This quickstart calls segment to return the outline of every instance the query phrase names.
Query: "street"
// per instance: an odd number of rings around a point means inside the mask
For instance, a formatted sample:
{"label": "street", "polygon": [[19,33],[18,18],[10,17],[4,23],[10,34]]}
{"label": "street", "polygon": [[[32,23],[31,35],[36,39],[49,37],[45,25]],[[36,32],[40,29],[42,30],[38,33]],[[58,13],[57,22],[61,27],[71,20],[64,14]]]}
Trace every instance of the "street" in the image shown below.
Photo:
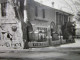
{"label": "street", "polygon": [[[29,52],[25,53],[7,53],[5,54],[6,53],[1,53],[0,56],[2,56],[2,58],[0,60],[80,60],[80,54],[72,53],[67,53],[53,52]],[[3,56],[4,55],[4,58]]]}
{"label": "street", "polygon": [[[57,47],[52,47],[38,48],[34,48],[27,50],[14,50],[16,51],[12,50],[14,51],[9,51],[5,53],[0,53],[0,60],[80,60],[80,49],[79,45],[80,47],[79,42],[80,42],[79,39],[76,39],[76,43],[69,44],[65,44]],[[71,48],[70,49],[70,47],[71,47]]]}

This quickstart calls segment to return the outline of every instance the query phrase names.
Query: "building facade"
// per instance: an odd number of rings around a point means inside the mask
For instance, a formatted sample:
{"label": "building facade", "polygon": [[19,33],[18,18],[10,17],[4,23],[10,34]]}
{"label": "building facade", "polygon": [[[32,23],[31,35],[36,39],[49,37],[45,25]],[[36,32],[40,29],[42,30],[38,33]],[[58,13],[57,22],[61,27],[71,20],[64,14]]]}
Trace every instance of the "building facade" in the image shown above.
{"label": "building facade", "polygon": [[[15,13],[13,5],[10,3],[13,3],[8,0],[4,0],[3,2],[0,2],[0,45],[4,47],[5,46],[8,48],[13,48],[11,49],[16,48],[21,48],[22,50],[23,46],[23,36],[22,33],[23,35],[21,25],[21,21],[14,16],[16,16]],[[1,1],[2,0],[0,0],[0,1]]]}
{"label": "building facade", "polygon": [[[0,45],[3,46],[9,47],[17,49],[17,48],[21,48],[22,50],[22,48],[26,49],[30,47],[42,47],[57,45],[57,44],[60,45],[62,43],[66,43],[66,40],[63,40],[62,42],[62,37],[60,37],[62,33],[61,32],[61,27],[66,23],[72,20],[72,14],[70,14],[66,12],[55,9],[45,5],[39,3],[33,0],[5,0],[1,2],[0,5],[0,41],[1,41]],[[24,17],[26,18],[25,21],[24,22]],[[25,16],[26,13],[26,17]]]}
{"label": "building facade", "polygon": [[[60,42],[59,39],[59,35],[58,37],[59,30],[61,30],[62,25],[63,25],[71,20],[72,20],[72,14],[70,14],[66,12],[52,8],[48,6],[41,4],[33,0],[27,0],[27,6],[28,16],[29,26],[27,27],[30,27],[26,29],[30,30],[26,33],[28,33],[28,38],[29,42],[45,42],[48,44],[46,45],[45,43],[46,47],[49,43],[46,42],[49,42],[51,40]],[[34,43],[33,45],[35,45]]]}

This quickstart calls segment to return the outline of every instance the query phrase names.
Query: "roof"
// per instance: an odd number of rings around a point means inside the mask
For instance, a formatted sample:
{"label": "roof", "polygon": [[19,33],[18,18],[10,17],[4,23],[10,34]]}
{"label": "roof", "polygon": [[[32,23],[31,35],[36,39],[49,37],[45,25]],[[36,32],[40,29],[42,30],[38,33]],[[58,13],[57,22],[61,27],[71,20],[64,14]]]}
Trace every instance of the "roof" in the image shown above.
{"label": "roof", "polygon": [[57,11],[55,12],[59,12],[65,14],[75,16],[73,14],[65,11],[61,10],[48,6],[47,6],[36,1],[33,2],[36,4],[38,4],[36,5],[46,9],[51,9]]}

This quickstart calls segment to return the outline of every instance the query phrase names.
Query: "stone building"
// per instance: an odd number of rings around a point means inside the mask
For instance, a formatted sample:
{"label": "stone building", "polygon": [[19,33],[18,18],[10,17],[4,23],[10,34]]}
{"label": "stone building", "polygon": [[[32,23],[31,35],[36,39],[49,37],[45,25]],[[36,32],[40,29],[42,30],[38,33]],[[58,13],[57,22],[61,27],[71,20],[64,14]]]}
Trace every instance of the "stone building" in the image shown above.
{"label": "stone building", "polygon": [[[13,6],[11,1],[9,0],[0,0],[0,38],[1,36],[0,41],[0,45],[3,46],[4,46],[12,48],[19,48],[17,47],[22,48],[23,48],[23,34],[22,36],[23,33],[22,32],[21,21],[15,17],[16,15],[15,16],[14,6]],[[4,43],[3,44],[3,42],[4,42]]]}

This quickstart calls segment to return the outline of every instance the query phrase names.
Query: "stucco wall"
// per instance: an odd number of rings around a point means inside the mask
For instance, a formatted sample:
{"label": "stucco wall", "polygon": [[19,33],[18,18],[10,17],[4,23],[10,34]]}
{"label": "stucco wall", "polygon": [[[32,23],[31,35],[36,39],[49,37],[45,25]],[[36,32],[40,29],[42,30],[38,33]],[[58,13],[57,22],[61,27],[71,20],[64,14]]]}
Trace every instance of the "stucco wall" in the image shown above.
{"label": "stucco wall", "polygon": [[[30,18],[30,20],[33,25],[40,26],[44,26],[48,27],[49,26],[50,28],[50,23],[53,21],[55,24],[56,22],[55,10],[50,7],[43,5],[37,2],[33,1],[34,2],[29,4],[30,8],[29,6]],[[37,5],[38,12],[38,16],[36,18],[35,13],[35,8]],[[43,18],[42,8],[43,9],[45,10],[45,18]]]}
{"label": "stucco wall", "polygon": [[[8,3],[7,2],[6,15],[7,16],[2,17],[1,14],[1,7],[0,10],[0,24],[1,22],[0,26],[3,28],[0,28],[1,30],[0,32],[5,31],[6,33],[4,37],[4,40],[9,40],[7,37],[7,33],[9,32],[12,36],[12,40],[16,40],[21,43],[23,42],[23,37],[22,33],[23,35],[21,27],[21,21],[15,18],[15,13],[12,5]],[[16,32],[12,31],[12,26],[16,26],[17,28],[17,30],[15,31]],[[2,38],[1,40],[3,40]],[[3,29],[4,30],[2,30],[2,29]]]}

